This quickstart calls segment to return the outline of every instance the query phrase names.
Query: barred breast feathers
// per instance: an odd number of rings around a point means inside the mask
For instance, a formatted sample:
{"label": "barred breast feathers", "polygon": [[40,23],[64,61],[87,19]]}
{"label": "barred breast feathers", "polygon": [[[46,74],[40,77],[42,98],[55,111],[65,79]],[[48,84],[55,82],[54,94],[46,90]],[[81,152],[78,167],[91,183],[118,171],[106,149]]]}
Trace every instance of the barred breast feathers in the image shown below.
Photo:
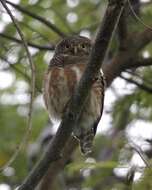
{"label": "barred breast feathers", "polygon": [[[45,87],[44,94],[44,98],[45,104],[48,110],[49,110],[50,116],[59,119],[62,117],[63,111],[74,90],[80,79],[85,69],[86,65],[87,59],[83,62],[80,61],[75,64],[75,61],[72,61],[72,59],[67,56],[55,56],[51,61],[48,70],[47,74],[45,76],[44,89]],[[92,110],[96,111],[93,114],[95,118],[99,116],[100,115],[101,117],[103,107],[101,104],[103,102],[105,85],[105,79],[103,73],[101,69],[98,79],[93,86],[93,90],[95,87],[95,92],[91,92],[91,96],[95,97],[91,100],[93,100],[91,108],[94,104],[94,107]],[[63,63],[67,63],[67,61],[71,60],[71,63],[65,64]],[[99,106],[101,105],[100,110],[99,112]],[[67,59],[65,62],[65,58]]]}

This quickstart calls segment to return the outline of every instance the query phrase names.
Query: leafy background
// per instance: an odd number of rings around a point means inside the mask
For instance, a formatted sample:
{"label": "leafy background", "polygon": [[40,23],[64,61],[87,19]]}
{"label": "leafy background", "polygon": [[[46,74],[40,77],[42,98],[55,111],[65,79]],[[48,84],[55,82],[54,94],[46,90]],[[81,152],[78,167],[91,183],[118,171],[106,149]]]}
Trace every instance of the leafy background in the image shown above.
{"label": "leafy background", "polygon": [[[80,189],[84,190],[99,189],[114,189],[118,190],[130,188],[137,189],[152,189],[151,176],[151,169],[143,168],[146,164],[139,154],[138,150],[131,148],[129,143],[133,141],[136,145],[137,149],[142,150],[138,147],[148,146],[148,152],[145,148],[142,153],[150,165],[152,130],[151,126],[152,114],[152,102],[151,93],[143,90],[136,86],[127,82],[123,79],[117,78],[107,91],[105,103],[104,114],[99,127],[99,131],[95,140],[93,157],[98,161],[95,164],[93,160],[89,160],[92,164],[86,164],[85,160],[78,149],[71,158],[64,170],[56,181],[53,190],[68,189],[73,190]],[[99,24],[104,14],[107,3],[107,1],[91,0],[42,0],[20,0],[15,2],[34,15],[38,15],[51,22],[58,28],[61,34],[58,34],[49,27],[43,23],[16,8],[9,6],[12,12],[17,19],[20,27],[28,42],[46,47],[45,51],[38,48],[29,47],[36,69],[36,94],[34,100],[34,105],[32,121],[32,128],[30,136],[22,149],[12,164],[0,172],[0,183],[9,185],[12,189],[20,184],[27,174],[41,153],[42,143],[45,137],[49,134],[53,135],[55,130],[51,123],[48,122],[48,116],[44,108],[42,97],[42,86],[43,76],[49,62],[53,54],[53,50],[49,50],[61,39],[62,32],[67,35],[76,34],[84,35],[94,39]],[[30,83],[30,70],[25,51],[21,44],[16,43],[14,39],[7,39],[11,37],[19,39],[18,35],[15,28],[6,12],[1,5],[0,10],[0,107],[0,166],[2,167],[8,162],[10,158],[16,151],[17,147],[22,141],[27,129],[27,115],[29,107]],[[125,72],[123,76],[128,76],[133,79],[144,82],[150,89],[152,82],[151,78],[152,72],[152,67],[140,67],[137,71],[131,70],[131,74]],[[152,10],[152,3],[148,1],[131,1],[133,5],[140,4],[140,17],[147,25],[151,26]],[[135,19],[130,11],[127,21],[128,28],[130,35],[136,36],[136,33],[144,30],[145,26]],[[114,55],[118,50],[119,41],[116,33],[111,45],[109,57]],[[152,56],[152,45],[150,44],[139,53],[139,56],[147,58]],[[112,170],[118,166],[120,167],[119,171]],[[0,190],[6,190],[0,186]],[[13,0],[8,2],[15,3]],[[137,179],[136,183],[132,182]]]}

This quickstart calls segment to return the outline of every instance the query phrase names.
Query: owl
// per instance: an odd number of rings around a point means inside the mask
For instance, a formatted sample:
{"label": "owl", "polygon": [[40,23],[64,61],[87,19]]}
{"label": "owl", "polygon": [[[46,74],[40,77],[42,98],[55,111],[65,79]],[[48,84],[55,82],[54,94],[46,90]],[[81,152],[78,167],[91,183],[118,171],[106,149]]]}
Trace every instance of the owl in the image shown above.
{"label": "owl", "polygon": [[[50,119],[53,122],[58,120],[61,121],[68,102],[70,98],[74,92],[87,65],[89,58],[89,54],[91,50],[92,46],[91,42],[88,38],[80,36],[74,36],[70,37],[67,37],[57,44],[54,56],[50,62],[49,66],[44,78],[44,93],[43,91],[45,105],[48,111]],[[88,155],[91,153],[92,149],[93,140],[96,133],[97,126],[102,115],[104,99],[105,79],[102,71],[97,75],[94,83],[90,92],[87,97],[85,104],[72,134],[75,137],[79,140],[81,151],[83,154]]]}

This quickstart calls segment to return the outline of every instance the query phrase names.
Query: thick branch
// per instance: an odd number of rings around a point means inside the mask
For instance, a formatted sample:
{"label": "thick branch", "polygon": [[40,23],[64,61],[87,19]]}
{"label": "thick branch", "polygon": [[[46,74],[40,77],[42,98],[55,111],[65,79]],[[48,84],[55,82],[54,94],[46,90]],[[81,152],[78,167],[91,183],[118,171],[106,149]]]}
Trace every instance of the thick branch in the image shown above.
{"label": "thick branch", "polygon": [[27,178],[19,188],[19,190],[33,190],[43,176],[46,172],[49,166],[53,164],[56,160],[60,158],[60,155],[72,132],[74,128],[76,122],[80,114],[85,102],[85,100],[90,90],[102,64],[106,51],[114,29],[122,12],[124,5],[125,0],[111,0],[108,5],[102,25],[101,25],[94,44],[90,57],[88,65],[80,81],[79,85],[71,99],[62,121],[56,134],[48,148],[46,152]]}
{"label": "thick branch", "polygon": [[78,144],[78,141],[74,138],[71,137],[68,142],[67,142],[63,152],[62,154],[62,156],[63,154],[62,159],[61,159],[54,164],[51,165],[48,170],[43,179],[39,185],[37,189],[36,187],[36,190],[46,190],[55,189],[53,188],[54,182],[53,184],[54,180],[54,176],[56,176],[59,172],[60,171],[62,170],[71,156]]}
{"label": "thick branch", "polygon": [[145,30],[137,35],[134,39],[134,46],[136,50],[136,51],[140,51],[142,49],[152,41],[152,30],[148,29]]}
{"label": "thick branch", "polygon": [[[41,50],[54,50],[55,46],[53,45],[45,46],[47,45],[41,45],[35,44],[31,42],[27,42],[27,45],[34,48]],[[21,39],[20,41],[19,39],[8,35],[3,33],[0,33],[0,37],[2,37],[14,42],[21,44],[23,43]]]}
{"label": "thick branch", "polygon": [[[137,37],[133,36],[133,35],[128,38],[126,42],[126,47],[125,51],[121,51],[121,50],[117,53],[109,63],[104,63],[102,67],[106,77],[107,85],[108,86],[110,85],[115,78],[121,74],[121,72],[129,68],[134,67],[134,65],[134,63],[137,64],[138,61],[136,61],[136,57],[140,50],[142,49],[152,41],[152,34],[151,30],[147,29],[137,35]],[[141,66],[151,65],[151,61],[149,60],[145,61],[145,65],[140,65]],[[140,66],[138,65],[135,66],[135,67],[139,67]]]}
{"label": "thick branch", "polygon": [[44,25],[48,27],[57,34],[61,37],[65,37],[65,35],[59,28],[49,21],[42,17],[38,15],[37,15],[34,13],[21,6],[6,0],[5,0],[7,4],[11,5],[12,6],[16,9],[25,14],[35,19],[44,24]]}
{"label": "thick branch", "polygon": [[145,68],[145,66],[149,66],[152,65],[152,58],[151,57],[149,58],[141,58],[137,60],[132,62],[128,62],[127,66],[126,64],[126,69],[132,68],[136,68],[144,66]]}

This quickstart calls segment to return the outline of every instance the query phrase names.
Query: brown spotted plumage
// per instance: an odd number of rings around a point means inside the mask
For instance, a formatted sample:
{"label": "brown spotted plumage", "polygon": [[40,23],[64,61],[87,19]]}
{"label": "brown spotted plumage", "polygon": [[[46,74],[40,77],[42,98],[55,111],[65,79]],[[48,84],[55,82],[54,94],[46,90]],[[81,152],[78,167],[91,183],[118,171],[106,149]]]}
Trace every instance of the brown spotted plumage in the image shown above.
{"label": "brown spotted plumage", "polygon": [[[44,98],[45,104],[49,114],[50,119],[53,121],[57,120],[61,120],[64,110],[80,79],[85,69],[86,65],[88,61],[88,57],[91,49],[91,41],[87,38],[78,36],[74,37],[69,37],[62,40],[57,46],[55,50],[55,54],[49,65],[48,69],[45,75],[44,84]],[[100,72],[96,79],[94,84],[87,98],[84,108],[80,117],[75,127],[73,134],[79,140],[82,153],[87,154],[91,152],[93,140],[96,132],[97,126],[102,114],[104,98],[104,90],[105,86],[104,77],[102,72]]]}

